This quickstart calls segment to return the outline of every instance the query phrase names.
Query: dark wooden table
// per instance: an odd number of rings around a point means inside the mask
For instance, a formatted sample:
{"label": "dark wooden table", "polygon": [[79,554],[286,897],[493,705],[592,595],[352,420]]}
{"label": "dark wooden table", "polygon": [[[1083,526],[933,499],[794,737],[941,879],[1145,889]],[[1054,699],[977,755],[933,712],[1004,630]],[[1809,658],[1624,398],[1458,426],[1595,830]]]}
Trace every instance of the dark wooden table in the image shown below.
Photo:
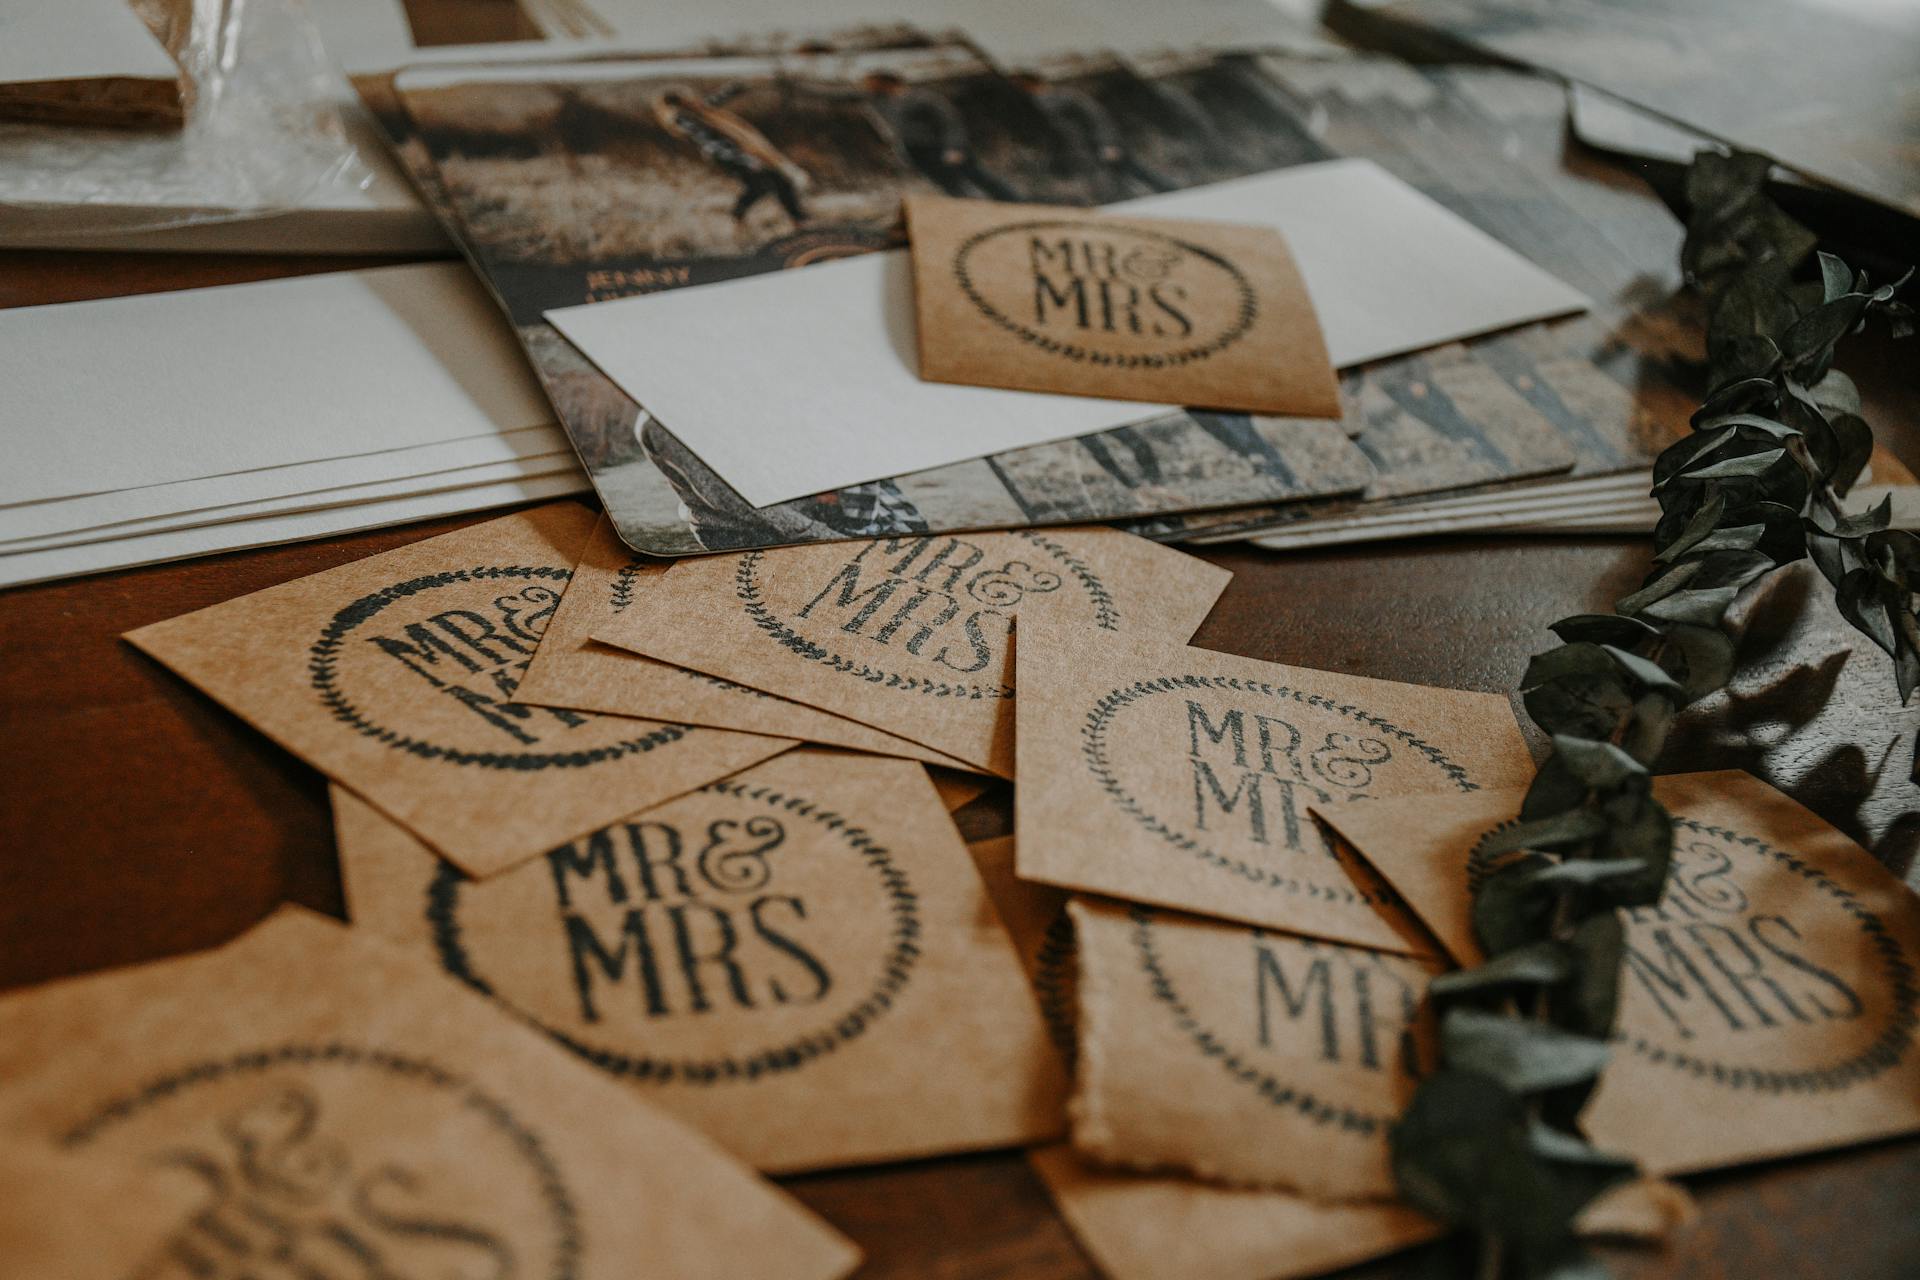
{"label": "dark wooden table", "polygon": [[[179,953],[227,941],[286,901],[344,914],[323,778],[118,640],[124,631],[470,523],[450,521],[0,592],[0,990]],[[1438,540],[1300,555],[1223,548],[1205,554],[1237,575],[1195,642],[1233,653],[1344,672],[1479,690],[1508,691],[1553,618],[1606,606],[1639,583],[1649,548],[1632,539]],[[1816,583],[1791,573],[1753,609],[1736,691],[1685,721],[1667,763],[1673,770],[1749,766],[1859,838],[1904,876],[1920,843],[1920,791],[1909,780],[1917,719],[1898,708],[1888,662],[1833,615]],[[1624,1276],[1910,1279],[1920,1274],[1920,1140],[1906,1140],[1690,1180],[1704,1212],[1700,1227],[1664,1254],[1617,1253]],[[864,1247],[867,1277],[1087,1277],[1094,1274],[1019,1154],[1007,1152],[789,1179],[789,1189]],[[63,301],[366,265],[350,259],[0,252],[0,307]],[[962,814],[971,836],[1007,828],[1008,798],[991,794]],[[1909,466],[1920,464],[1920,422],[1881,419],[1882,435]],[[1430,1250],[1360,1268],[1355,1276],[1434,1275]],[[462,29],[448,18],[453,2],[415,3],[438,35]],[[1868,357],[1883,376],[1903,366]]]}

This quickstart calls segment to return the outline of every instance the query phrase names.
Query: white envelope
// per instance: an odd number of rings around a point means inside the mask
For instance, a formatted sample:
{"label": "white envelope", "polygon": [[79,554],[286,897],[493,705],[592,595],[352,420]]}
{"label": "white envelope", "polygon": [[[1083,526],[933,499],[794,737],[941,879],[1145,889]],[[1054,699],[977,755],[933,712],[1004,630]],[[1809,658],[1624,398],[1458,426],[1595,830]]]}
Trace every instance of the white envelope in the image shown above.
{"label": "white envelope", "polygon": [[0,588],[243,549],[351,533],[432,518],[549,499],[588,490],[591,486],[584,473],[576,469],[555,474],[307,512],[183,529],[142,536],[0,557]]}
{"label": "white envelope", "polygon": [[82,534],[105,527],[158,518],[190,523],[197,516],[211,517],[233,505],[291,498],[337,488],[408,478],[429,478],[454,470],[540,457],[570,450],[568,439],[558,426],[542,426],[396,450],[46,501],[0,507],[0,553],[22,542]]}
{"label": "white envelope", "polygon": [[204,289],[0,311],[0,434],[8,444],[7,466],[0,468],[0,504],[32,502],[396,450],[551,424],[552,414],[509,328],[471,273],[458,264],[427,263]]}
{"label": "white envelope", "polygon": [[578,471],[578,459],[569,447],[539,455],[447,469],[424,475],[408,475],[193,511],[120,522],[39,538],[19,539],[0,544],[0,557],[70,546],[139,537],[159,533],[435,493],[493,483]]}
{"label": "white envelope", "polygon": [[[905,252],[890,252],[550,312],[548,317],[564,335],[750,502],[759,506],[1140,421],[1166,406],[925,382],[918,378],[911,276]],[[1368,161],[1337,160],[1117,204],[1112,211],[1272,226],[1284,233],[1313,298],[1333,361],[1341,367],[1585,308],[1588,302],[1574,290]]]}

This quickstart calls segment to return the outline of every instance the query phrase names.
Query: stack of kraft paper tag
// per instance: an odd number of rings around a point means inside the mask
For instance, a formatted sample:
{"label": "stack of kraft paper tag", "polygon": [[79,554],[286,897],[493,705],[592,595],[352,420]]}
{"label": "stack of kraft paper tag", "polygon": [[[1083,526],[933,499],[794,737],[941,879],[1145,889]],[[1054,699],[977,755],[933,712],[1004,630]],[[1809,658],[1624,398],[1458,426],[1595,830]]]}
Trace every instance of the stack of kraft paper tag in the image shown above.
{"label": "stack of kraft paper tag", "polygon": [[[1517,810],[1533,765],[1507,698],[1280,666],[1189,646],[1230,575],[1158,543],[1103,527],[889,537],[656,562],[632,554],[602,512],[561,501],[430,538],[131,632],[128,641],[329,778],[348,924],[288,910],[215,952],[25,991],[0,1002],[0,1118],[24,1143],[8,1182],[59,1178],[84,1199],[154,1185],[154,1211],[115,1236],[130,1258],[164,1254],[175,1268],[233,1266],[262,1249],[318,1269],[345,1251],[394,1271],[524,1260],[610,1280],[647,1255],[676,1275],[842,1275],[859,1255],[839,1234],[754,1177],[1024,1147],[1073,1231],[1108,1275],[1267,1279],[1325,1271],[1432,1239],[1441,1228],[1397,1200],[1386,1134],[1435,1054],[1426,985],[1480,955],[1466,912],[1476,844]],[[1587,1113],[1592,1137],[1645,1171],[1589,1208],[1583,1229],[1658,1243],[1691,1219],[1686,1190],[1665,1178],[1920,1129],[1910,973],[1920,954],[1920,902],[1862,849],[1752,777],[1724,772],[1659,781],[1681,832],[1667,900],[1629,914],[1618,1056]],[[11,1230],[51,1257],[76,1246],[53,1215]]]}
{"label": "stack of kraft paper tag", "polygon": [[[1508,67],[1419,67],[1334,46],[1255,0],[1186,10],[1128,0],[1118,49],[1089,0],[889,7],[835,0],[801,33],[746,5],[648,4],[649,44],[534,42],[416,58],[355,84],[420,196],[470,260],[14,312],[0,354],[15,406],[57,427],[22,440],[0,485],[0,586],[494,506],[516,509],[128,632],[156,681],[185,681],[327,780],[346,920],[285,906],[223,947],[0,995],[0,1256],[42,1276],[845,1277],[861,1249],[774,1179],[979,1151],[1023,1151],[1091,1263],[1116,1280],[1288,1280],[1411,1249],[1444,1231],[1399,1197],[1389,1134],[1437,1054],[1428,988],[1483,956],[1470,911],[1483,837],[1517,815],[1535,766],[1508,697],[1293,667],[1194,646],[1232,574],[1171,544],[1256,536],[1275,546],[1616,517],[1698,398],[1674,293],[1679,226],[1657,201],[1560,160],[1560,87]],[[1664,899],[1625,914],[1618,1033],[1584,1128],[1640,1171],[1586,1208],[1581,1232],[1658,1248],[1693,1220],[1690,1176],[1920,1130],[1920,900],[1855,842],[1750,775],[1717,771],[1656,779],[1677,836]],[[629,0],[537,0],[521,12],[557,35],[625,30],[642,20]]]}

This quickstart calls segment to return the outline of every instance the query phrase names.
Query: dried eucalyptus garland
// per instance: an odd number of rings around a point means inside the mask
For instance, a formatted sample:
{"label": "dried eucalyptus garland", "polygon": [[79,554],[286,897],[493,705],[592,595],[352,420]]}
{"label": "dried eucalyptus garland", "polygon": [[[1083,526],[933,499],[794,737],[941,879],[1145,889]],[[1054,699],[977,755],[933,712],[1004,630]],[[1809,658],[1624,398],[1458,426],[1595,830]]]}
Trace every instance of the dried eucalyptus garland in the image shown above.
{"label": "dried eucalyptus garland", "polygon": [[1656,904],[1667,882],[1673,821],[1651,794],[1651,771],[1678,711],[1729,682],[1736,652],[1723,620],[1741,591],[1775,569],[1809,555],[1834,588],[1839,611],[1893,657],[1903,702],[1920,681],[1920,537],[1889,529],[1890,504],[1849,516],[1840,503],[1867,463],[1873,444],[1853,382],[1833,367],[1835,346],[1877,314],[1901,337],[1912,331],[1912,310],[1831,255],[1818,254],[1818,280],[1795,280],[1816,241],[1764,194],[1770,161],[1752,153],[1701,153],[1686,177],[1690,220],[1681,262],[1706,307],[1709,392],[1690,433],[1656,459],[1652,488],[1661,508],[1653,567],[1644,584],[1607,614],[1574,615],[1551,626],[1561,645],[1531,660],[1521,683],[1526,710],[1553,743],[1515,821],[1485,836],[1474,857],[1472,923],[1488,960],[1433,982],[1441,1066],[1423,1081],[1391,1137],[1396,1180],[1408,1202],[1479,1239],[1481,1275],[1560,1280],[1605,1274],[1574,1236],[1574,1219],[1593,1198],[1636,1172],[1632,1159],[1595,1148],[1580,1134],[1579,1117],[1605,1066],[1617,1008],[1625,929],[1617,909]]}

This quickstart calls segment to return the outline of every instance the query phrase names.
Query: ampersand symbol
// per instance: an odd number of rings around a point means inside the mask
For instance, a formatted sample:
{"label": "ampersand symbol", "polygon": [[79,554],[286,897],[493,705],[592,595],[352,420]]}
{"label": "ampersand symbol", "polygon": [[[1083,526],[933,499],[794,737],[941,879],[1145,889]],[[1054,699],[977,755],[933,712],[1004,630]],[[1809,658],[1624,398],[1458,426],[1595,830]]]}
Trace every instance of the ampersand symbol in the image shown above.
{"label": "ampersand symbol", "polygon": [[996,607],[1014,607],[1028,594],[1045,594],[1059,589],[1062,581],[1058,575],[1044,571],[1035,571],[1027,562],[1010,561],[999,569],[984,570],[968,580],[965,588],[968,594],[981,603]]}
{"label": "ampersand symbol", "polygon": [[698,855],[697,863],[701,876],[718,891],[737,893],[750,892],[764,887],[772,877],[768,854],[785,840],[785,828],[776,818],[758,815],[742,823],[731,820],[717,820],[708,825],[707,843]]}
{"label": "ampersand symbol", "polygon": [[1391,750],[1383,740],[1368,738],[1358,738],[1342,733],[1329,733],[1325,744],[1310,755],[1309,762],[1315,773],[1335,785],[1349,791],[1362,791],[1373,782],[1373,767],[1387,762],[1391,757]]}

